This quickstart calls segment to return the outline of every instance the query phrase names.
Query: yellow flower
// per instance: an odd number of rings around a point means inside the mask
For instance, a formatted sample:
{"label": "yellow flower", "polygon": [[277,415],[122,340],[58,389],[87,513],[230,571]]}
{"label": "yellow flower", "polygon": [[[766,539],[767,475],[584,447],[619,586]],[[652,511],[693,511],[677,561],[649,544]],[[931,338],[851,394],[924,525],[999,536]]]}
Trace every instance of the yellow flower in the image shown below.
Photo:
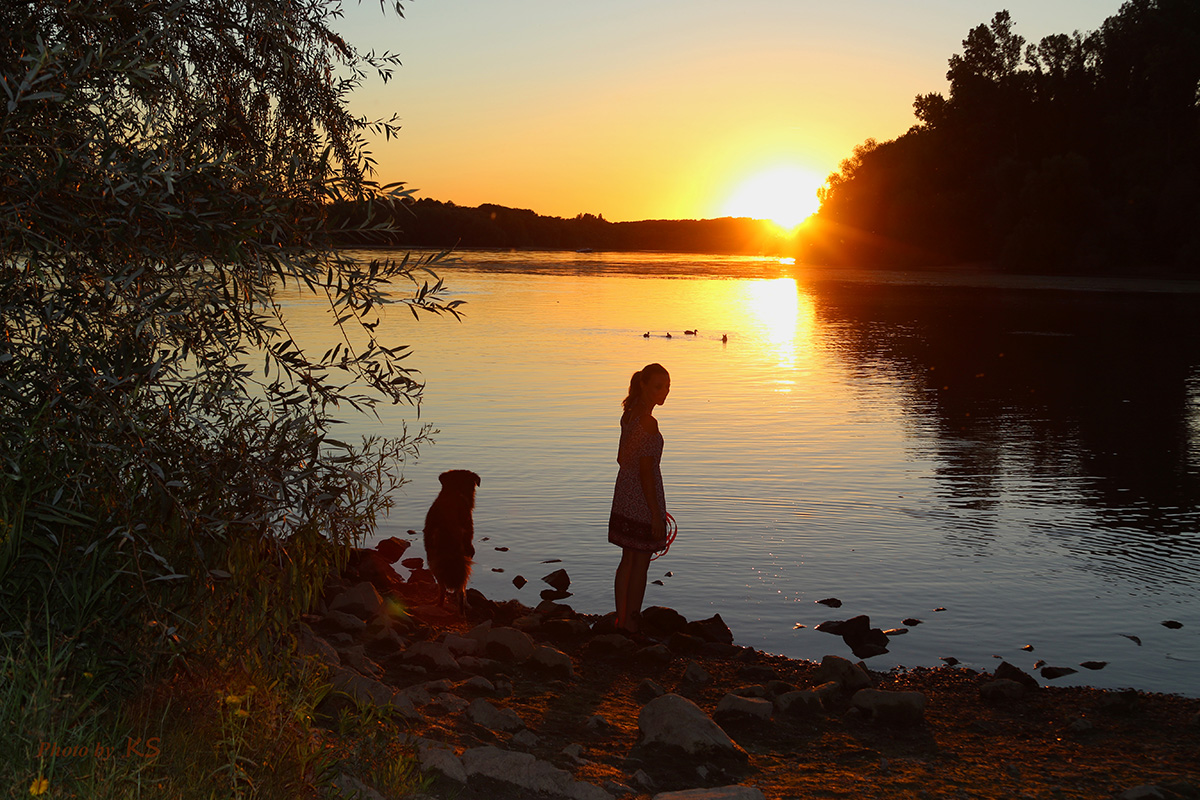
{"label": "yellow flower", "polygon": [[235,716],[245,718],[250,716],[250,712],[244,709],[237,709],[235,712]]}
{"label": "yellow flower", "polygon": [[242,698],[236,695],[230,694],[225,699],[225,703],[231,705],[236,705],[242,703]]}
{"label": "yellow flower", "polygon": [[49,788],[49,780],[43,777],[39,777],[33,781],[28,792],[34,796],[39,796],[45,794]]}

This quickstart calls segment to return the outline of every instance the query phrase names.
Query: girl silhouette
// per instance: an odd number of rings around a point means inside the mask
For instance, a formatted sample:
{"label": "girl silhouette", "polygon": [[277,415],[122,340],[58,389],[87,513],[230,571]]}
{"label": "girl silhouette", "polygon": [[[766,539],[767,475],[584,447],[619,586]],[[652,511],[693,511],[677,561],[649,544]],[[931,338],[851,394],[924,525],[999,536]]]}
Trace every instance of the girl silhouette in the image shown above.
{"label": "girl silhouette", "polygon": [[609,541],[622,548],[622,557],[615,576],[616,625],[620,631],[640,633],[640,613],[647,581],[648,566],[654,553],[665,548],[667,542],[665,497],[660,464],[664,441],[653,413],[654,407],[664,404],[670,389],[670,375],[660,364],[652,363],[632,375],[627,396],[624,401],[617,461],[619,465],[609,523]]}

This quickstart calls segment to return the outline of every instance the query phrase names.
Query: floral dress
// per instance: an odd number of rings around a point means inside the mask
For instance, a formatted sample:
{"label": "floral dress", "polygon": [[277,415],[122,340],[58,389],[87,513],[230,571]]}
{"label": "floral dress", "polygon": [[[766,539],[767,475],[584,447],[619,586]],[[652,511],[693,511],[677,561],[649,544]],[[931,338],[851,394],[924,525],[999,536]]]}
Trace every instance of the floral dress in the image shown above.
{"label": "floral dress", "polygon": [[660,466],[664,443],[661,433],[647,433],[638,416],[622,423],[618,457],[619,470],[616,481],[610,518],[608,540],[619,547],[648,552],[656,552],[666,547],[665,528],[662,538],[655,539],[651,524],[651,514],[640,479],[640,459],[649,456],[653,462],[654,481],[659,510],[665,522],[666,510],[664,486]]}

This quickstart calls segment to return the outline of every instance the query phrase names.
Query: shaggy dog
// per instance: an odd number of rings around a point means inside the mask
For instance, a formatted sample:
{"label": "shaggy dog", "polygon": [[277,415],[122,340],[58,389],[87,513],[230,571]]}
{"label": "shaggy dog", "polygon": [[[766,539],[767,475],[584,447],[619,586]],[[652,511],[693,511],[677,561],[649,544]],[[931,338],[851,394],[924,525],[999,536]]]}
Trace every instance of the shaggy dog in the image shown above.
{"label": "shaggy dog", "polygon": [[465,612],[465,588],[471,572],[472,560],[475,553],[473,542],[473,516],[475,489],[482,482],[477,474],[467,470],[450,470],[438,476],[442,489],[427,513],[424,530],[424,544],[429,568],[439,584],[439,605],[444,606],[447,592],[458,592],[460,614]]}

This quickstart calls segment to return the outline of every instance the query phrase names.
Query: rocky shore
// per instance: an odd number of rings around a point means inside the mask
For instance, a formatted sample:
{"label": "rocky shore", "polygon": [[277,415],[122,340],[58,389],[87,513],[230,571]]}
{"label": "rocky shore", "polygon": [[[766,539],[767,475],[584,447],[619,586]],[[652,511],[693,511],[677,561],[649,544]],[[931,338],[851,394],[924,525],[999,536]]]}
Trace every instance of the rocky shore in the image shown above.
{"label": "rocky shore", "polygon": [[[642,635],[633,639],[615,632],[611,616],[584,615],[562,602],[571,578],[561,569],[541,578],[549,585],[536,609],[513,600],[497,603],[470,589],[466,616],[437,605],[437,587],[419,560],[402,558],[409,542],[392,538],[371,549],[356,550],[341,577],[328,583],[322,602],[297,630],[301,653],[329,664],[334,689],[322,710],[332,720],[345,707],[386,707],[401,721],[429,784],[421,797],[500,800],[535,797],[574,800],[749,800],[820,797],[1085,798],[1200,798],[1200,700],[1130,691],[1045,687],[1035,677],[1005,663],[990,674],[953,666],[881,672],[832,654],[818,663],[789,659],[738,645],[720,616],[690,621],[665,606],[644,609]],[[358,775],[340,778],[349,796],[384,797]]]}

